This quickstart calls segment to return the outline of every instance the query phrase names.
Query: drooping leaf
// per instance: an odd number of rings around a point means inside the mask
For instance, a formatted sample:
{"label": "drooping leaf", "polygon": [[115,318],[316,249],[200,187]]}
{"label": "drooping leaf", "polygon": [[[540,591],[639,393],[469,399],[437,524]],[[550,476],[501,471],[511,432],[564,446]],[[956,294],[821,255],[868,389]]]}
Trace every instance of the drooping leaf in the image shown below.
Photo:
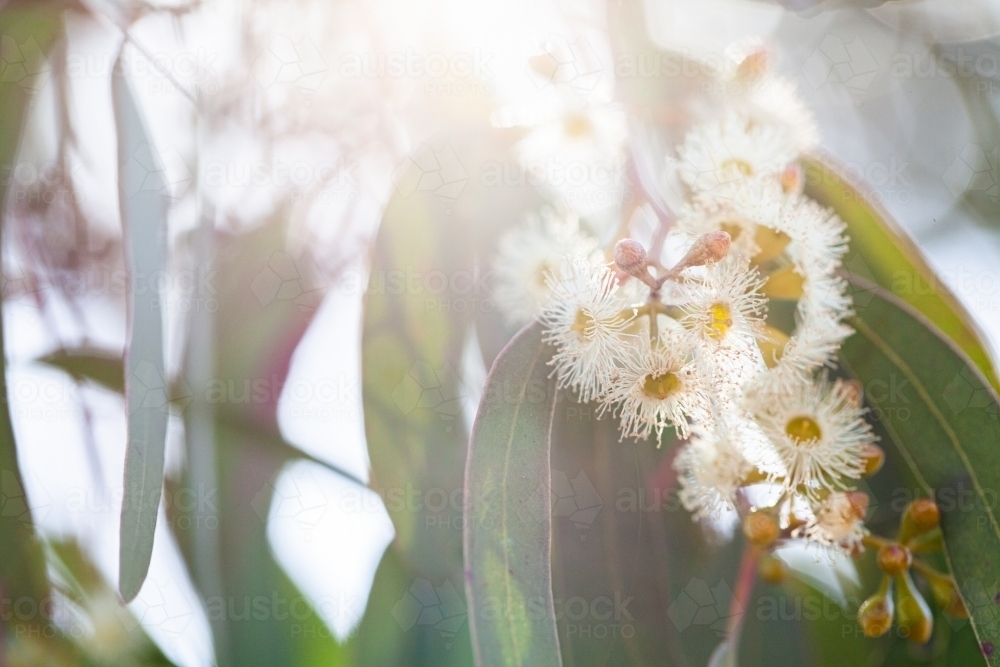
{"label": "drooping leaf", "polygon": [[123,360],[121,355],[109,351],[93,348],[79,348],[75,349],[61,349],[37,359],[38,362],[63,370],[77,381],[89,380],[115,392],[124,394],[124,383]]}
{"label": "drooping leaf", "polygon": [[[286,463],[294,459],[295,452],[268,433],[238,428],[219,421],[215,435],[218,451],[218,493],[212,496],[218,504],[220,554],[224,565],[220,594],[205,599],[209,622],[222,622],[227,642],[226,664],[242,667],[267,667],[271,665],[309,665],[302,652],[307,651],[324,656],[321,665],[341,665],[341,649],[306,599],[276,561],[268,540],[267,523],[272,502],[282,502],[275,494],[276,477]],[[195,507],[191,522],[205,519]]]}
{"label": "drooping leaf", "polygon": [[166,432],[169,408],[169,392],[164,363],[161,295],[151,286],[158,283],[153,278],[165,272],[167,249],[167,206],[162,169],[119,57],[112,75],[112,90],[118,146],[119,203],[126,244],[126,259],[129,278],[128,309],[129,313],[125,384],[128,422],[128,439],[125,462],[124,489],[120,534],[119,590],[124,600],[130,601],[137,595],[146,577],[152,553],[157,514],[162,491]]}
{"label": "drooping leaf", "polygon": [[[22,130],[29,104],[43,81],[45,57],[59,36],[61,24],[61,2],[10,2],[0,10],[0,46],[3,50],[3,75],[0,80],[0,165],[3,177],[0,181],[0,215],[8,212],[7,191],[14,173],[13,165],[19,150]],[[40,604],[49,594],[43,554],[35,537],[31,510],[17,456],[7,397],[6,367],[2,326],[0,326],[0,394],[5,400],[0,410],[0,484],[4,501],[0,517],[0,585],[6,598],[32,600]]]}
{"label": "drooping leaf", "polygon": [[536,323],[524,328],[497,358],[486,384],[472,433],[465,482],[466,503],[464,541],[469,619],[476,665],[558,667],[561,663],[552,588],[551,566],[550,439],[556,392],[547,364],[553,349],[542,340],[542,327]]}
{"label": "drooping leaf", "polygon": [[[372,487],[381,494],[396,531],[395,547],[401,549],[403,560],[437,586],[461,568],[461,531],[443,527],[461,524],[461,505],[452,501],[461,489],[467,435],[461,412],[466,390],[461,382],[461,358],[471,312],[454,308],[462,296],[454,288],[473,273],[469,227],[458,224],[452,203],[469,177],[450,143],[419,148],[385,210],[375,246],[365,305],[362,344],[362,362],[365,429],[372,470]],[[422,189],[428,171],[435,171],[442,182],[454,180],[455,190]],[[440,507],[435,499],[424,503],[430,493],[445,493],[446,501]]]}
{"label": "drooping leaf", "polygon": [[[200,592],[206,601],[220,667],[232,665],[311,664],[308,656],[323,656],[322,664],[340,665],[340,650],[332,636],[276,562],[266,539],[268,512],[274,493],[273,478],[287,462],[310,456],[284,442],[277,424],[277,408],[293,355],[323,296],[308,261],[291,255],[287,245],[287,222],[280,213],[256,228],[231,234],[203,228],[191,242],[213,250],[211,262],[203,254],[198,265],[198,302],[210,307],[191,320],[186,364],[197,369],[172,384],[173,409],[183,409],[188,465],[183,477],[166,481],[174,496],[199,498],[198,503],[172,503],[166,507],[168,519]],[[258,605],[247,610],[246,600]],[[288,605],[294,600],[295,617]]]}
{"label": "drooping leaf", "polygon": [[[529,183],[505,181],[495,168],[509,163],[510,137],[482,125],[472,131],[462,130],[419,147],[399,171],[397,187],[384,212],[375,244],[365,302],[362,359],[365,429],[371,464],[371,487],[381,494],[397,534],[376,575],[372,597],[354,643],[358,664],[395,664],[469,665],[472,661],[466,622],[455,631],[453,614],[432,623],[396,622],[407,600],[413,601],[414,592],[441,599],[447,610],[460,603],[465,617],[461,535],[463,478],[468,435],[463,407],[478,388],[464,384],[463,360],[474,316],[482,355],[492,357],[506,342],[489,289],[496,229],[521,222],[524,212],[539,201]],[[486,344],[482,334],[500,333]],[[491,322],[481,327],[482,314]]]}
{"label": "drooping leaf", "polygon": [[[964,351],[996,389],[1000,388],[994,363],[982,342],[984,338],[971,316],[930,267],[911,239],[868,194],[870,189],[860,183],[850,181],[828,156],[806,158],[802,161],[806,174],[805,194],[836,212],[847,225],[850,247],[844,263],[847,270],[875,283],[916,308]],[[854,299],[861,306],[869,298],[866,292],[859,290]]]}
{"label": "drooping leaf", "polygon": [[884,290],[853,276],[852,285],[869,296],[865,303],[856,305],[857,314],[850,322],[857,332],[843,346],[841,356],[846,369],[864,384],[868,400],[892,442],[885,445],[909,466],[921,487],[913,492],[935,498],[941,510],[948,564],[959,585],[982,648],[992,666],[999,663],[1000,655],[994,650],[1000,643],[1000,614],[996,600],[1000,594],[1000,526],[997,499],[1000,488],[1000,419],[997,394],[973,362],[926,318]]}
{"label": "drooping leaf", "polygon": [[385,551],[376,573],[363,618],[348,647],[350,665],[425,665],[429,667],[465,666],[473,664],[468,613],[461,571],[442,581],[432,581],[405,563],[400,549],[390,548]]}

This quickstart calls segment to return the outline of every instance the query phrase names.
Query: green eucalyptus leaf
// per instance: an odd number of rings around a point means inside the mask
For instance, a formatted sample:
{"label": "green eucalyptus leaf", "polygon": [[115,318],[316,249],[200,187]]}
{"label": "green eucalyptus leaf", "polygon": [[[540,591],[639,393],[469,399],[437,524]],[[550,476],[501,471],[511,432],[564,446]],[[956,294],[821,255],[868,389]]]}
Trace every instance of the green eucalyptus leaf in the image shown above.
{"label": "green eucalyptus leaf", "polygon": [[149,568],[163,483],[165,444],[169,407],[169,392],[164,361],[161,297],[157,290],[140,287],[165,271],[167,251],[167,216],[166,187],[155,148],[151,142],[134,95],[125,77],[124,67],[119,57],[112,74],[112,94],[118,143],[119,203],[126,241],[126,259],[129,278],[129,331],[125,359],[125,389],[128,419],[128,439],[125,462],[124,491],[120,533],[119,589],[123,599],[129,602],[139,593]]}
{"label": "green eucalyptus leaf", "polygon": [[[9,209],[6,193],[14,172],[13,167],[20,146],[22,130],[30,103],[42,81],[45,57],[60,36],[62,4],[39,2],[12,2],[0,9],[0,40],[3,48],[4,74],[0,79],[0,169],[0,214],[4,215],[4,226]],[[0,583],[5,597],[14,600],[24,598],[41,604],[48,594],[44,555],[35,537],[32,515],[17,457],[16,445],[7,401],[0,408],[0,479],[4,500],[0,521]],[[7,397],[6,363],[4,355],[0,355],[0,396]],[[2,321],[0,323],[0,354],[4,350]]]}
{"label": "green eucalyptus leaf", "polygon": [[[983,343],[984,337],[967,311],[933,271],[911,239],[876,201],[869,187],[853,180],[827,155],[803,159],[805,179],[805,194],[838,214],[847,226],[850,248],[843,262],[847,270],[886,289],[918,310],[963,350],[996,389],[1000,389],[993,360]],[[869,297],[867,291],[861,290],[855,296],[855,303],[863,306]]]}
{"label": "green eucalyptus leaf", "polygon": [[536,323],[524,328],[498,356],[487,381],[471,439],[465,482],[465,557],[470,624],[476,665],[527,666],[560,666],[561,662],[552,588],[551,562],[550,441],[556,393],[547,363],[551,358],[552,348],[542,340],[542,326]]}
{"label": "green eucalyptus leaf", "polygon": [[863,383],[869,403],[892,443],[885,443],[909,466],[921,488],[915,491],[936,499],[940,507],[948,563],[970,612],[976,634],[991,665],[1000,664],[1000,656],[994,649],[1000,642],[1000,612],[995,601],[1000,591],[1000,524],[997,517],[997,493],[1000,488],[1000,428],[997,393],[969,357],[924,316],[884,290],[857,277],[850,278],[855,292],[864,291],[869,297],[850,321],[856,332],[844,345],[840,355],[846,369]]}
{"label": "green eucalyptus leaf", "polygon": [[124,381],[123,360],[121,355],[110,351],[86,347],[73,349],[60,349],[36,360],[40,363],[61,369],[77,381],[91,381],[117,393],[124,394]]}
{"label": "green eucalyptus leaf", "polygon": [[[362,385],[366,436],[371,463],[373,488],[381,494],[396,531],[395,548],[401,549],[405,561],[437,586],[461,569],[461,504],[459,500],[467,435],[461,412],[466,390],[461,380],[461,360],[471,314],[451,307],[459,297],[455,289],[473,275],[468,226],[459,225],[452,198],[462,190],[424,189],[426,171],[439,167],[441,178],[461,186],[468,177],[450,143],[421,147],[386,207],[376,241],[365,305],[362,342]],[[444,494],[443,507],[437,503],[435,494]]]}

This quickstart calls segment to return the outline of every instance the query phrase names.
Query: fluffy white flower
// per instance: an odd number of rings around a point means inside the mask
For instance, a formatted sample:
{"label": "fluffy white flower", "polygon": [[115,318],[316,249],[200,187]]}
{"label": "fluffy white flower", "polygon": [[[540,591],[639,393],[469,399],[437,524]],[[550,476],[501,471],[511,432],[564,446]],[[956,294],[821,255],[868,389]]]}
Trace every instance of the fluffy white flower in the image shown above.
{"label": "fluffy white flower", "polygon": [[760,335],[765,301],[758,291],[763,283],[756,270],[750,268],[744,259],[737,257],[730,257],[703,269],[700,275],[686,279],[684,285],[681,323],[712,353],[729,351],[738,354],[748,353],[754,348],[756,336]]}
{"label": "fluffy white flower", "polygon": [[762,393],[749,397],[749,407],[783,462],[786,471],[782,478],[772,474],[772,481],[781,483],[787,494],[801,494],[809,498],[818,498],[823,492],[847,489],[849,480],[860,478],[865,468],[865,447],[875,440],[870,427],[863,419],[865,410],[857,405],[854,390],[842,382],[831,382],[824,378],[800,384],[785,395]]}
{"label": "fluffy white flower", "polygon": [[623,109],[616,104],[584,107],[568,107],[556,118],[538,125],[515,146],[515,152],[521,164],[529,174],[561,196],[573,210],[582,215],[587,215],[619,204],[624,193],[624,173],[625,143],[628,136],[627,118]]}
{"label": "fluffy white flower", "polygon": [[621,437],[647,438],[655,429],[658,438],[667,426],[673,425],[681,437],[687,437],[690,418],[697,416],[705,417],[709,405],[708,388],[693,359],[694,349],[686,336],[670,333],[661,336],[658,345],[650,345],[648,337],[638,337],[637,343],[631,347],[602,399],[602,412],[610,407],[621,420]]}
{"label": "fluffy white flower", "polygon": [[787,166],[797,160],[798,152],[787,131],[778,126],[757,124],[744,114],[728,111],[719,118],[699,125],[691,130],[678,150],[680,160],[677,166],[680,177],[692,189],[697,199],[731,199],[750,182],[762,179],[777,179]]}
{"label": "fluffy white flower", "polygon": [[850,312],[851,304],[844,281],[835,275],[847,246],[843,222],[828,210],[800,195],[785,193],[776,181],[757,181],[740,190],[731,200],[698,202],[686,209],[678,224],[679,231],[691,237],[722,229],[734,238],[729,254],[745,258],[758,266],[766,281],[760,289],[763,294],[771,298],[797,300],[797,325],[789,341],[773,340],[781,353],[777,359],[767,350],[765,359],[772,368],[755,382],[763,389],[788,390],[791,385],[809,376],[817,369],[831,362],[844,339],[853,332],[841,322]]}
{"label": "fluffy white flower", "polygon": [[723,93],[723,103],[726,107],[735,109],[751,118],[755,123],[786,128],[790,133],[798,150],[804,152],[814,147],[819,142],[819,133],[812,113],[796,93],[794,83],[774,72],[772,68],[773,55],[759,39],[747,38],[730,45],[726,50],[726,60],[716,75]]}
{"label": "fluffy white flower", "polygon": [[548,281],[551,297],[539,318],[545,328],[544,338],[558,349],[552,361],[560,387],[569,387],[577,391],[581,401],[586,402],[600,394],[615,365],[627,347],[625,330],[631,318],[621,316],[627,305],[614,272],[607,266],[594,264],[585,257],[571,256],[562,261],[557,275],[549,277]]}
{"label": "fluffy white flower", "polygon": [[549,298],[548,279],[566,255],[588,255],[596,250],[596,241],[584,234],[575,215],[546,208],[538,214],[529,215],[524,224],[509,231],[502,237],[494,263],[495,277],[494,298],[509,324],[519,326],[530,321]]}
{"label": "fluffy white flower", "polygon": [[692,513],[694,519],[715,518],[728,509],[734,509],[735,494],[753,468],[743,454],[740,424],[720,420],[711,428],[695,426],[693,435],[688,443],[679,451],[674,463],[680,487],[679,496],[683,506]]}
{"label": "fluffy white flower", "polygon": [[812,513],[805,526],[796,529],[794,535],[827,547],[833,547],[848,554],[852,554],[863,549],[862,539],[870,532],[863,526],[868,504],[868,496],[860,492],[834,492],[815,506]]}
{"label": "fluffy white flower", "polygon": [[795,333],[780,349],[780,356],[776,359],[764,358],[772,367],[753,380],[753,392],[782,396],[793,392],[819,368],[831,364],[844,340],[853,333],[853,330],[828,313],[815,311],[806,309],[806,316],[801,315],[804,309],[800,308],[800,321]]}

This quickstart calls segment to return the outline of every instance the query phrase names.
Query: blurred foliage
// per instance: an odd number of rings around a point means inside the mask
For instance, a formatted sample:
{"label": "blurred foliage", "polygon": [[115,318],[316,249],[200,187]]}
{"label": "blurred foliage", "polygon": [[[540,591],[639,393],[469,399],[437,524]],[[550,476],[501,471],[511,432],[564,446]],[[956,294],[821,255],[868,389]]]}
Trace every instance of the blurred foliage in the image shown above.
{"label": "blurred foliage", "polygon": [[[472,392],[462,379],[468,353],[479,353],[488,369],[515,333],[490,305],[489,272],[498,237],[546,199],[526,182],[490,187],[480,172],[486,164],[511,164],[516,131],[492,129],[480,118],[418,147],[386,207],[372,253],[362,335],[363,397],[372,486],[383,498],[397,535],[381,560],[362,622],[350,641],[340,645],[276,561],[267,540],[267,521],[277,476],[289,462],[311,458],[284,442],[277,424],[277,402],[292,356],[324,295],[318,280],[287,242],[289,209],[243,231],[211,233],[210,269],[218,271],[218,311],[211,319],[210,341],[193,340],[206,348],[212,387],[194,384],[189,374],[165,380],[173,413],[186,417],[210,391],[242,393],[260,379],[270,382],[267,401],[221,399],[212,403],[207,425],[186,421],[190,460],[206,442],[213,465],[209,481],[218,491],[217,532],[191,530],[203,516],[170,506],[170,525],[206,605],[220,665],[472,665],[473,651],[465,595],[470,576],[462,561],[462,503],[468,438],[465,419]],[[618,442],[613,423],[554,389],[555,402],[547,453],[555,501],[551,523],[551,592],[563,665],[705,665],[724,636],[731,585],[743,547],[742,538],[703,532],[679,506],[671,434],[659,442]],[[854,276],[873,281],[920,311],[933,327],[877,288],[858,281],[859,333],[845,349],[847,369],[864,380],[899,372],[909,380],[908,402],[926,407],[910,421],[881,420],[876,428],[899,448],[874,486],[873,527],[894,525],[898,514],[885,495],[901,485],[930,492],[996,475],[996,373],[975,325],[900,230],[827,160],[820,158],[807,163],[807,193],[845,218],[853,241],[845,269]],[[994,566],[982,553],[996,553],[1000,537],[990,505],[972,512],[945,514],[949,567],[976,590],[968,594],[976,627],[939,618],[933,643],[920,649],[894,635],[873,641],[860,637],[849,607],[842,609],[823,592],[794,577],[781,587],[758,583],[746,613],[738,653],[741,664],[798,665],[981,665],[979,641],[1000,641],[993,598]],[[0,414],[0,455],[5,501],[0,519],[0,592],[5,599],[57,600],[68,616],[6,625],[0,665],[165,665],[169,663],[75,541],[40,542],[28,511],[7,404]],[[0,6],[0,35],[22,47],[24,58],[44,58],[61,36],[63,10],[76,4],[21,0]],[[675,138],[685,119],[670,112],[701,92],[702,82],[693,77],[672,86],[623,81],[621,93],[633,117]],[[122,355],[87,344],[50,353],[38,361],[124,395],[126,373]],[[0,164],[15,162],[31,92],[12,76],[0,80]],[[616,49],[649,50],[638,1],[614,4],[609,19]],[[263,268],[288,260],[296,264],[295,292],[263,298],[252,286]],[[996,111],[962,79],[964,97],[983,137],[997,135]],[[455,160],[470,171],[447,186],[424,184],[421,164]],[[188,470],[165,481],[169,491],[200,493],[204,470]],[[962,202],[995,223],[995,202],[972,193]],[[448,501],[440,511],[410,499],[442,492]],[[875,567],[868,556],[858,563],[863,586],[873,586]],[[272,605],[277,600],[295,601],[302,613],[278,614]],[[443,290],[429,289],[435,274],[454,277]],[[203,562],[214,548],[220,563]],[[921,390],[932,379],[946,385]]]}

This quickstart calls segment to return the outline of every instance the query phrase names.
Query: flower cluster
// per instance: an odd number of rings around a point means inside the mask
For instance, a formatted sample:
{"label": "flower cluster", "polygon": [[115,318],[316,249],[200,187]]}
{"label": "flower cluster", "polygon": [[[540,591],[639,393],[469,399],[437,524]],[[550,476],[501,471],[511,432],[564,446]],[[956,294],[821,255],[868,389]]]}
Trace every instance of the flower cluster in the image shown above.
{"label": "flower cluster", "polygon": [[666,166],[686,188],[686,201],[675,216],[660,215],[661,234],[645,245],[630,237],[628,215],[617,237],[602,251],[599,234],[585,234],[581,222],[571,214],[530,220],[503,239],[496,265],[497,297],[512,323],[538,318],[556,351],[551,363],[560,387],[573,391],[582,402],[599,402],[598,414],[619,418],[621,437],[661,438],[668,427],[685,441],[675,459],[682,503],[698,519],[710,520],[723,514],[768,517],[777,537],[800,539],[849,553],[862,550],[867,497],[856,490],[856,480],[877,470],[884,457],[865,418],[860,389],[855,383],[830,376],[839,348],[851,330],[844,322],[852,310],[844,281],[836,275],[848,246],[842,221],[803,193],[804,177],[798,159],[816,141],[815,124],[787,81],[768,71],[765,51],[744,46],[734,48],[732,65],[717,72],[729,91],[718,108],[693,124]]}

